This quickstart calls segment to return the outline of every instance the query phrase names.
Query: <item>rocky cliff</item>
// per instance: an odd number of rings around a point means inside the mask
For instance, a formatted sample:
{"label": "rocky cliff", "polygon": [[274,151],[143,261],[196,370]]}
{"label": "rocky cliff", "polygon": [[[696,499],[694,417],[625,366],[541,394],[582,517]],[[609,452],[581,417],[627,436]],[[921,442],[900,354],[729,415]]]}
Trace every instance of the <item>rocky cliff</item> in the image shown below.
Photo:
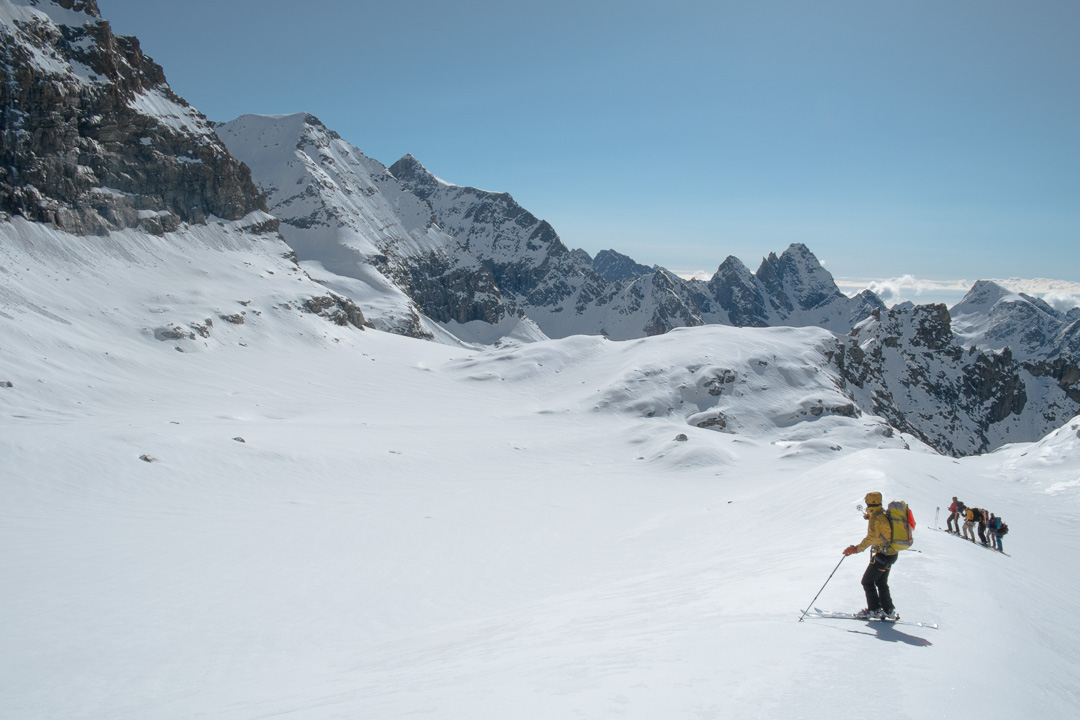
{"label": "rocky cliff", "polygon": [[136,226],[158,235],[185,222],[202,223],[209,215],[233,221],[265,206],[246,169],[226,151],[203,116],[170,90],[161,67],[143,54],[136,38],[113,35],[109,23],[101,18],[95,0],[44,0],[35,4],[4,1],[0,38],[0,211],[83,235]]}
{"label": "rocky cliff", "polygon": [[839,350],[835,359],[848,392],[864,411],[886,418],[892,426],[915,435],[944,453],[959,456],[983,453],[1011,442],[1034,441],[1080,412],[1080,370],[1070,358],[1058,357],[1055,361],[1018,359],[1008,347],[998,350],[962,346],[960,337],[953,332],[949,311],[943,304],[918,306],[905,305],[876,313],[851,331],[850,335],[839,339]]}

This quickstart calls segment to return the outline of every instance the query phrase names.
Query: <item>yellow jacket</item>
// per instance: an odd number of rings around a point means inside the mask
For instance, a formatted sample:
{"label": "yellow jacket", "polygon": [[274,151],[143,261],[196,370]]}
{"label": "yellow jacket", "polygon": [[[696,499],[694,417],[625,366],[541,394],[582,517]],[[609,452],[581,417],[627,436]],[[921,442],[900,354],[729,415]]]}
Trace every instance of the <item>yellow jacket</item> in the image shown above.
{"label": "yellow jacket", "polygon": [[[873,547],[877,553],[883,552],[885,547],[890,544],[892,535],[891,522],[882,507],[878,506],[870,510],[867,535],[856,547],[856,552],[861,552],[868,547]],[[896,554],[894,551],[885,554]]]}

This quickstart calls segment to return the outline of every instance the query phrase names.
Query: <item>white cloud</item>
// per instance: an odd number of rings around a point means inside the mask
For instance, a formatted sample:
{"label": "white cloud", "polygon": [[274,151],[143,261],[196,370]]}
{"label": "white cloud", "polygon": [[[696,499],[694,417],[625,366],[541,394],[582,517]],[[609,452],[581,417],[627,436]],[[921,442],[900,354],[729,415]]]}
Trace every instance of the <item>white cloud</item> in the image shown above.
{"label": "white cloud", "polygon": [[[960,301],[974,283],[966,279],[944,280],[921,279],[909,274],[898,277],[874,279],[837,278],[836,282],[841,291],[852,297],[865,289],[873,290],[889,307],[908,300],[917,304],[934,303],[940,302],[950,306]],[[1041,298],[1056,309],[1063,312],[1075,307],[1080,307],[1080,283],[1069,281],[1040,278],[989,279],[1013,292],[1026,294]]]}
{"label": "white cloud", "polygon": [[1045,295],[1042,299],[1058,311],[1065,312],[1075,307],[1080,307],[1080,294],[1075,294],[1052,292]]}
{"label": "white cloud", "polygon": [[994,280],[999,284],[1014,292],[1022,292],[1042,299],[1058,311],[1065,312],[1074,307],[1080,307],[1080,283],[1076,282],[1041,278],[1030,279],[1014,278]]}
{"label": "white cloud", "polygon": [[698,270],[694,271],[681,271],[674,273],[679,277],[685,280],[692,280],[707,281],[712,278],[714,273],[704,270]]}
{"label": "white cloud", "polygon": [[836,278],[836,282],[841,291],[850,296],[868,289],[876,294],[889,306],[908,301],[918,304],[941,303],[952,305],[959,301],[970,288],[973,283],[965,279],[951,280],[930,280],[917,278],[910,274],[897,277],[876,279]]}

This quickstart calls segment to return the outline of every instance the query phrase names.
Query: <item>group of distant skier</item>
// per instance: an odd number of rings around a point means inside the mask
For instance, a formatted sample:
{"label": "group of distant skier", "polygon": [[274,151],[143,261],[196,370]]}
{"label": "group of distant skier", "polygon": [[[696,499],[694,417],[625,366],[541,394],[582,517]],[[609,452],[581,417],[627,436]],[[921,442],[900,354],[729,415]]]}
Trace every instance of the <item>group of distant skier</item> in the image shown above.
{"label": "group of distant skier", "polygon": [[949,507],[949,516],[947,520],[947,532],[957,535],[976,543],[976,534],[980,543],[985,547],[1003,552],[1002,538],[1008,531],[1008,527],[1001,518],[985,509],[968,507],[954,496]]}

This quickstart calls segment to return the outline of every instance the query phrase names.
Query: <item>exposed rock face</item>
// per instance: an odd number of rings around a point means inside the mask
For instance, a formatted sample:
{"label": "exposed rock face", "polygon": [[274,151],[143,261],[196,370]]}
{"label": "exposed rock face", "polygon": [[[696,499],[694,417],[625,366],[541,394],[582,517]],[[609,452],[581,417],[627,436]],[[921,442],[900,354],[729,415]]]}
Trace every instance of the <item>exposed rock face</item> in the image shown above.
{"label": "exposed rock face", "polygon": [[586,297],[594,297],[605,283],[579,256],[570,253],[550,224],[537,218],[519,205],[509,194],[488,192],[441,182],[420,165],[410,154],[388,168],[407,190],[431,205],[438,226],[456,240],[460,247],[489,272],[500,292],[516,304],[528,309],[533,306],[560,306],[583,292]]}
{"label": "exposed rock face", "polygon": [[0,210],[78,234],[100,233],[119,228],[138,227],[157,234],[175,229],[182,222],[201,223],[210,215],[233,221],[265,206],[246,169],[226,152],[204,117],[171,91],[160,67],[142,53],[137,39],[114,35],[93,0],[43,0],[35,6],[14,5],[11,20],[0,25]]}
{"label": "exposed rock face", "polygon": [[849,337],[840,340],[836,361],[848,391],[863,410],[886,418],[892,426],[917,436],[944,453],[960,456],[987,452],[1009,442],[1034,441],[1080,412],[1080,372],[1070,360],[1019,362],[1008,348],[998,351],[962,347],[952,330],[949,312],[944,305],[906,306],[880,312],[855,328]]}
{"label": "exposed rock face", "polygon": [[366,326],[371,327],[370,323],[366,321],[361,310],[349,299],[333,293],[322,296],[312,297],[304,302],[304,310],[319,315],[331,321],[340,326],[352,326],[362,330]]}
{"label": "exposed rock face", "polygon": [[736,257],[730,255],[720,266],[707,285],[710,294],[715,300],[719,309],[727,313],[729,323],[739,327],[763,327],[768,325],[769,306],[762,288],[753,273]]}

